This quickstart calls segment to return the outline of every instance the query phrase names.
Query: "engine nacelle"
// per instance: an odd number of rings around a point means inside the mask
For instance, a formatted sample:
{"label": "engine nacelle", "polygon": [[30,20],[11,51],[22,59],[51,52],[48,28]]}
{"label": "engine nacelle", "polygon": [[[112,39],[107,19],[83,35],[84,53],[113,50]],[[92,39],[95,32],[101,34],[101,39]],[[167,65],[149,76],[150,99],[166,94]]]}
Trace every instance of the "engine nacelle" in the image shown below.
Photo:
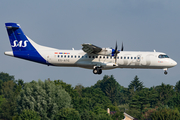
{"label": "engine nacelle", "polygon": [[102,48],[102,50],[98,53],[96,54],[100,55],[111,56],[112,54],[113,49],[107,48]]}

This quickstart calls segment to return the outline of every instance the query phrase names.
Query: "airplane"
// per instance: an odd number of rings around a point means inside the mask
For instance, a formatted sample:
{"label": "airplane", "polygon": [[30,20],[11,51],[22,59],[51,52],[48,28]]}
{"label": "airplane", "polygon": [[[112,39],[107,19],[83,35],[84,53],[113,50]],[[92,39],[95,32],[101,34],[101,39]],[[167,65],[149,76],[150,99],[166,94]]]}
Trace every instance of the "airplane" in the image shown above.
{"label": "airplane", "polygon": [[6,55],[23,59],[43,64],[50,66],[76,67],[79,67],[88,69],[92,69],[94,74],[101,74],[102,70],[106,70],[118,68],[152,69],[163,69],[166,76],[167,72],[168,74],[167,69],[173,67],[177,65],[177,62],[170,58],[165,53],[153,51],[153,52],[128,51],[126,51],[122,50],[124,49],[123,44],[121,50],[116,49],[118,48],[117,43],[116,41],[115,49],[111,48],[102,48],[92,44],[88,43],[86,43],[82,44],[82,50],[74,50],[74,48],[71,50],[65,50],[57,49],[40,45],[36,43],[24,34],[19,24],[15,23],[5,23],[5,27],[6,27],[10,42],[12,49],[12,51],[8,51],[4,53]]}

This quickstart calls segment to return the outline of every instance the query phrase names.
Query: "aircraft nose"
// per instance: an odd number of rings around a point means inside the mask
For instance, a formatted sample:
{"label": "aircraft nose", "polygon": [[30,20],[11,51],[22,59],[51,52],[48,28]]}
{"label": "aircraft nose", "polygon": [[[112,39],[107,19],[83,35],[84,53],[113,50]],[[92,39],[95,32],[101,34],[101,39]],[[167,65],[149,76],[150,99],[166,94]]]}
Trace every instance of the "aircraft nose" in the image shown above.
{"label": "aircraft nose", "polygon": [[177,62],[173,60],[172,60],[171,64],[173,65],[171,66],[176,66],[177,64]]}

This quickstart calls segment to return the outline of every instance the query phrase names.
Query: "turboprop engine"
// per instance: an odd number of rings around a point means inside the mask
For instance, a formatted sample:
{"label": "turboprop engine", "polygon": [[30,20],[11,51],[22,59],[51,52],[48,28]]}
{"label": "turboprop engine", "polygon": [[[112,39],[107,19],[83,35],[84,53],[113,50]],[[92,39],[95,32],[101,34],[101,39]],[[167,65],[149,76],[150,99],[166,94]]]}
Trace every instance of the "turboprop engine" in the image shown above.
{"label": "turboprop engine", "polygon": [[[101,48],[92,44],[88,43],[84,44],[82,44],[83,48],[82,49],[83,51],[90,54],[94,54],[106,56],[114,56],[115,62],[116,64],[117,58],[117,54],[121,53],[120,52],[120,50],[117,50],[118,45],[117,47],[117,40],[116,42],[115,49],[109,48]],[[123,51],[123,43],[122,46],[121,51]]]}
{"label": "turboprop engine", "polygon": [[98,55],[111,56],[112,54],[113,49],[107,48],[102,48],[102,49],[98,54],[97,52]]}

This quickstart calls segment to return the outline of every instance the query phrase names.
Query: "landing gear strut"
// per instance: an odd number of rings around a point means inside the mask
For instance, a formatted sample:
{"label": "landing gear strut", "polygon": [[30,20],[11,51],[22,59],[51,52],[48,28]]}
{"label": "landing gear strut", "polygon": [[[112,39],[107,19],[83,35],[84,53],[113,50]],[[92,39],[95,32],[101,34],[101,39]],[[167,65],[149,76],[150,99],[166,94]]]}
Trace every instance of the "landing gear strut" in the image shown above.
{"label": "landing gear strut", "polygon": [[167,75],[168,71],[167,73],[167,68],[162,69],[164,70],[164,74]]}
{"label": "landing gear strut", "polygon": [[93,73],[96,74],[101,74],[102,73],[102,69],[100,67],[96,67],[93,69]]}

